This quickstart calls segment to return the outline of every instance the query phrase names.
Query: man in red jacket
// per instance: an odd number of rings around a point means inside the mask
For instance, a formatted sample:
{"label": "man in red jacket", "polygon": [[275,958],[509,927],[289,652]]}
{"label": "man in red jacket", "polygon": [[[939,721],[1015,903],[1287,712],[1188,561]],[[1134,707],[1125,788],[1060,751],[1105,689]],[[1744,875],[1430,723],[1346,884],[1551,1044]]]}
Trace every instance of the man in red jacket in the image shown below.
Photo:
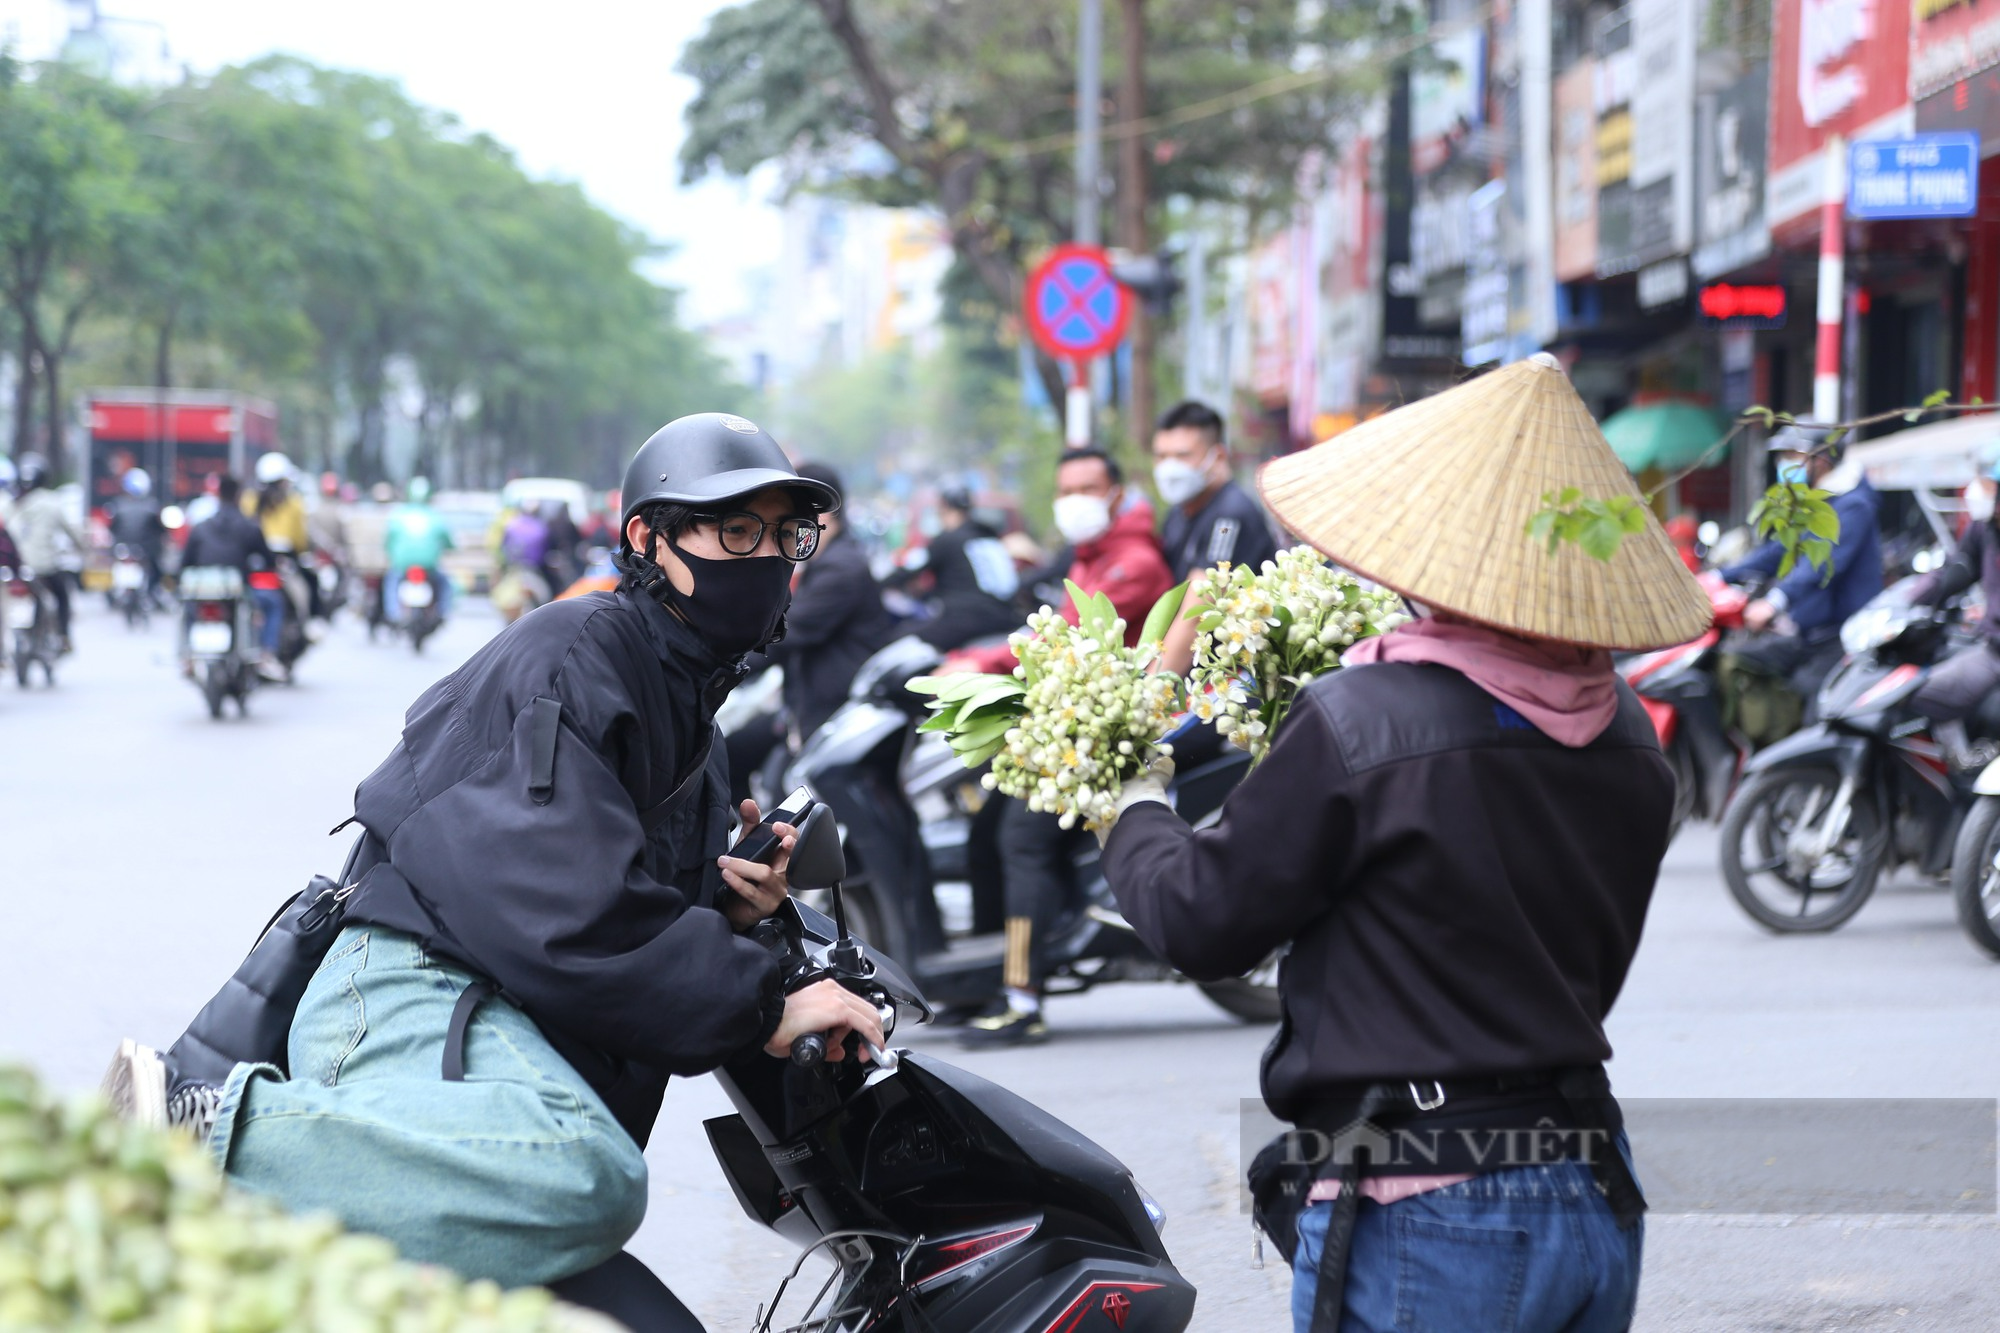
{"label": "man in red jacket", "polygon": [[[1076,895],[1073,868],[1076,840],[1090,836],[1081,828],[1063,831],[1056,815],[1031,812],[1021,801],[1009,799],[998,828],[1007,917],[1002,997],[960,1035],[966,1046],[1014,1045],[1046,1039],[1048,1029],[1041,1013],[1041,989],[1046,970],[1045,946],[1063,906]],[[1127,625],[1127,643],[1135,643],[1150,608],[1172,585],[1172,576],[1155,535],[1151,506],[1137,498],[1127,507],[1122,469],[1108,453],[1094,448],[1069,451],[1058,464],[1054,523],[1075,554],[1067,576],[1086,593],[1106,593]],[[1001,648],[993,661],[980,661],[981,670],[1008,670],[1014,665],[1011,650]],[[1067,604],[1062,612],[1074,624],[1079,611]]]}

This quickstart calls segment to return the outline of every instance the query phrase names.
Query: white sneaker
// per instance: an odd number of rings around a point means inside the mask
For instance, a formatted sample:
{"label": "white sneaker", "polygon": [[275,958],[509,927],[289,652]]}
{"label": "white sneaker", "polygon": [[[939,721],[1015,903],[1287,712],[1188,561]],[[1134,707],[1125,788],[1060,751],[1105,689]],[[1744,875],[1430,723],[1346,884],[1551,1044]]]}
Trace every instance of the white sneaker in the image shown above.
{"label": "white sneaker", "polygon": [[101,1091],[115,1115],[131,1122],[156,1128],[165,1128],[167,1124],[167,1078],[165,1064],[153,1049],[126,1038],[121,1043],[101,1083]]}

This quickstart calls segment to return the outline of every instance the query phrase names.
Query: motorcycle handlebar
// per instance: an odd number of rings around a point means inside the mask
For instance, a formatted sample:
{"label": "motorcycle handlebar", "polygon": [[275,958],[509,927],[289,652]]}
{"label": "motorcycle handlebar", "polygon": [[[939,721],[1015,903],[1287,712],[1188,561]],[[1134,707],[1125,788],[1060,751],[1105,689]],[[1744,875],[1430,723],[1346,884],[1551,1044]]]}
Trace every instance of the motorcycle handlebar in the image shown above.
{"label": "motorcycle handlebar", "polygon": [[823,1033],[809,1033],[797,1039],[792,1045],[790,1055],[791,1062],[802,1068],[810,1068],[823,1063],[827,1052],[827,1039]]}

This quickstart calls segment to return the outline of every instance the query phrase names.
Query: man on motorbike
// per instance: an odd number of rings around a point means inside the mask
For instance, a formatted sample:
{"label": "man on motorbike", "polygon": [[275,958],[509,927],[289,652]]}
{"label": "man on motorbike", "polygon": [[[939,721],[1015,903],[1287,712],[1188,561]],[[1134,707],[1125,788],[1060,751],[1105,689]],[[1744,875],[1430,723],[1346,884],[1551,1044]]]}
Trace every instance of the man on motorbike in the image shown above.
{"label": "man on motorbike", "polygon": [[[1744,624],[1751,632],[1774,631],[1741,651],[1744,656],[1760,658],[1771,671],[1786,676],[1810,708],[1822,684],[1842,655],[1838,632],[1845,621],[1883,589],[1883,571],[1878,513],[1881,499],[1864,475],[1844,494],[1831,498],[1841,528],[1832,548],[1830,577],[1806,560],[1799,560],[1791,572],[1745,609]],[[1776,457],[1778,481],[1818,486],[1839,462],[1843,446],[1828,443],[1829,429],[1805,420],[1785,426],[1770,439],[1768,451]],[[1773,540],[1720,572],[1731,583],[1775,578],[1784,556],[1783,544]]]}
{"label": "man on motorbike", "polygon": [[[231,473],[216,477],[216,505],[212,513],[192,528],[182,552],[181,569],[233,567],[242,576],[247,594],[260,613],[260,668],[264,674],[274,676],[280,672],[277,657],[284,613],[284,595],[280,590],[250,587],[251,575],[275,570],[275,559],[261,527],[242,511],[242,483]],[[192,674],[193,665],[185,650],[187,628],[195,609],[191,603],[183,606],[180,655],[184,674]]]}
{"label": "man on motorbike", "polygon": [[146,572],[146,599],[158,606],[160,597],[161,559],[165,534],[160,505],[152,495],[153,485],[149,474],[143,468],[131,467],[120,480],[120,493],[109,504],[109,527],[113,543],[127,547],[140,558]]}
{"label": "man on motorbike", "polygon": [[83,535],[68,518],[61,499],[53,488],[49,464],[40,454],[28,453],[19,459],[17,474],[18,497],[9,521],[24,565],[35,572],[35,585],[46,609],[53,609],[60,653],[70,653],[71,600],[66,565],[87,547]]}
{"label": "man on motorbike", "polygon": [[[828,512],[822,520],[825,527],[815,559],[799,570],[783,641],[773,645],[769,656],[784,672],[784,696],[796,734],[802,742],[843,704],[860,665],[897,634],[861,544],[847,533],[842,515]],[[819,482],[835,493],[845,493],[839,473],[829,466],[810,462],[799,465],[799,475]]]}
{"label": "man on motorbike", "polygon": [[[1010,798],[1000,818],[999,842],[1005,887],[1006,936],[1002,996],[960,1034],[960,1043],[972,1047],[1019,1044],[1047,1039],[1048,1031],[1041,1004],[1048,938],[1065,903],[1075,896],[1074,857],[1079,841],[1089,836],[1081,827],[1065,830],[1056,814],[1030,811],[1024,802]],[[1141,500],[1128,503],[1122,471],[1114,458],[1098,448],[1066,452],[1058,466],[1054,523],[1075,552],[1068,577],[1087,594],[1108,594],[1134,642],[1152,605],[1174,584],[1165,557],[1153,535],[1151,507]],[[1005,670],[1012,666],[1012,651],[1004,646],[964,659],[984,670]],[[1070,603],[1063,611],[1074,622],[1078,609]]]}
{"label": "man on motorbike", "polygon": [[425,569],[439,599],[438,610],[441,616],[449,610],[451,581],[441,576],[442,553],[453,548],[453,539],[442,519],[430,505],[431,488],[428,479],[419,475],[409,482],[406,502],[391,515],[385,535],[387,571],[383,583],[384,614],[392,625],[402,619],[397,590],[411,568]]}
{"label": "man on motorbike", "polygon": [[[1194,832],[1172,809],[1157,775],[1126,784],[1101,864],[1126,918],[1149,947],[1197,980],[1237,976],[1289,943],[1281,981],[1285,1019],[1262,1063],[1262,1090],[1273,1112],[1305,1130],[1252,1167],[1260,1214],[1295,1239],[1292,1296],[1294,1333],[1354,1328],[1613,1330],[1629,1326],[1640,1280],[1643,1208],[1601,1062],[1610,1055],[1603,1022],[1630,968],[1667,840],[1674,784],[1645,711],[1600,645],[1651,649],[1687,640],[1710,623],[1709,602],[1652,518],[1606,562],[1570,550],[1554,561],[1522,535],[1543,486],[1568,481],[1636,492],[1554,358],[1543,353],[1266,466],[1261,489],[1281,521],[1327,555],[1436,612],[1362,644],[1299,693],[1267,756],[1228,797],[1217,826]],[[1490,1151],[1525,1130],[1536,1145],[1514,1156]]]}
{"label": "man on motorbike", "polygon": [[645,1145],[670,1074],[699,1075],[735,1058],[786,1057],[795,1038],[825,1031],[832,1061],[850,1032],[881,1045],[881,1023],[871,1006],[830,980],[786,994],[775,956],[744,934],[783,902],[792,830],[767,865],[727,856],[727,783],[712,735],[714,710],[740,678],[742,659],[782,635],[793,566],[813,556],[822,514],[841,497],[794,472],[775,439],[742,417],[701,413],[666,425],[639,449],[626,475],[621,586],[555,604],[510,626],[411,706],[400,742],[356,791],[355,819],[363,826],[342,929],[305,994],[290,1029],[291,1078],[270,1067],[239,1065],[221,1087],[179,1080],[144,1050],[124,1050],[110,1082],[120,1104],[165,1104],[164,1119],[193,1129],[241,1185],[393,1240],[405,1256],[511,1285],[559,1281],[609,1260],[635,1231],[647,1207]]}
{"label": "man on motorbike", "polygon": [[1263,507],[1234,481],[1221,416],[1206,404],[1191,400],[1176,405],[1161,417],[1152,444],[1154,481],[1161,498],[1170,506],[1162,527],[1161,542],[1175,581],[1225,562],[1259,568],[1277,554],[1277,542]]}
{"label": "man on motorbike", "polygon": [[2000,683],[2000,528],[1996,528],[1995,484],[2000,481],[2000,465],[1965,492],[1969,521],[1953,554],[1940,569],[1925,577],[1914,590],[1915,603],[1936,607],[1979,583],[1987,608],[1979,647],[1951,656],[1935,667],[1912,699],[1913,710],[1932,721],[1934,738],[1944,745],[1953,762],[1963,768],[1982,766],[1993,757],[1991,744],[1974,747],[1964,724]]}
{"label": "man on motorbike", "polygon": [[1015,559],[992,529],[975,516],[972,496],[965,488],[950,488],[940,494],[938,509],[941,531],[928,543],[924,566],[931,571],[937,615],[917,626],[915,633],[940,651],[948,652],[980,638],[1007,634],[1019,626],[1021,615],[1011,602],[1021,584]]}

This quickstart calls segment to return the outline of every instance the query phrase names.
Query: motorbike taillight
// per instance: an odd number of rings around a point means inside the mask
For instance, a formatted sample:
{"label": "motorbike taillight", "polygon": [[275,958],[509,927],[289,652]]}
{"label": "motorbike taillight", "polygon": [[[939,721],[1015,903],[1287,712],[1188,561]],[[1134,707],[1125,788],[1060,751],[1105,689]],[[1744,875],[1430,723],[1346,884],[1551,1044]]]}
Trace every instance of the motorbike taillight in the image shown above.
{"label": "motorbike taillight", "polygon": [[283,585],[280,575],[274,571],[260,571],[252,573],[249,577],[249,586],[254,589],[268,591],[282,590]]}
{"label": "motorbike taillight", "polygon": [[417,584],[427,583],[428,577],[427,571],[421,567],[414,566],[406,571],[405,578],[406,582]]}
{"label": "motorbike taillight", "polygon": [[913,1255],[906,1271],[909,1285],[919,1287],[937,1281],[979,1260],[1023,1242],[1035,1231],[1036,1223],[1010,1224],[1002,1229],[925,1244]]}
{"label": "motorbike taillight", "polygon": [[229,604],[221,601],[201,601],[194,604],[194,613],[196,621],[215,622],[226,621],[229,617]]}

